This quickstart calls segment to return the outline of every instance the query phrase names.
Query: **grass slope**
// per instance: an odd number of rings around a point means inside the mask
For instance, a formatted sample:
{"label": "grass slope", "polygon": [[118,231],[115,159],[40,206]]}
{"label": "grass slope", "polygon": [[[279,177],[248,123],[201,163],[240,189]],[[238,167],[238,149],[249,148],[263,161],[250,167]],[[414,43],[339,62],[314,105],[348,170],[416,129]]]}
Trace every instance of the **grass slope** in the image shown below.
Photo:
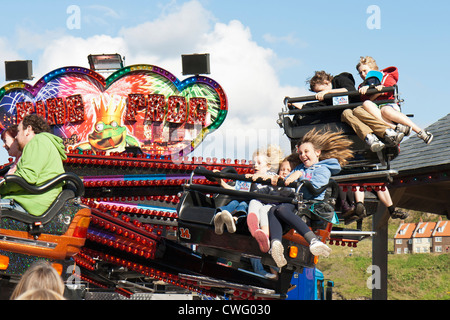
{"label": "grass slope", "polygon": [[[388,254],[388,300],[450,300],[450,254],[414,254],[400,255]],[[367,281],[371,274],[368,270],[372,263],[372,242],[370,238],[358,243],[358,247],[354,248],[331,245],[332,253],[330,257],[319,259],[318,267],[324,274],[325,278],[333,280],[335,284],[333,299],[371,299],[372,294],[367,285]],[[405,222],[418,222],[420,217],[425,221],[436,221],[438,216],[414,212],[410,212],[410,218]],[[393,238],[400,222],[399,220],[389,220],[389,251],[393,253]],[[371,230],[371,217],[363,222],[363,230]],[[354,224],[345,227],[357,228]]]}

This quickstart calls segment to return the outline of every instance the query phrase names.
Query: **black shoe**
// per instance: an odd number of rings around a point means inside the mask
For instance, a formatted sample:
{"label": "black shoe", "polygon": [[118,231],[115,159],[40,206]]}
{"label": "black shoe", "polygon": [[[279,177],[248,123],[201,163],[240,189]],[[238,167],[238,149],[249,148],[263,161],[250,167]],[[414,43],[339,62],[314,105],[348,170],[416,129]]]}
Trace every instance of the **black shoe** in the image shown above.
{"label": "black shoe", "polygon": [[363,218],[367,216],[366,211],[366,209],[363,203],[361,202],[357,202],[355,207],[355,211],[354,211],[357,216],[362,219]]}
{"label": "black shoe", "polygon": [[344,217],[348,216],[353,215],[355,207],[353,204],[351,206],[347,201],[343,200],[341,202],[341,210],[342,214]]}
{"label": "black shoe", "polygon": [[391,218],[394,219],[399,219],[403,220],[407,218],[408,218],[409,214],[405,212],[398,209],[397,209],[391,214]]}

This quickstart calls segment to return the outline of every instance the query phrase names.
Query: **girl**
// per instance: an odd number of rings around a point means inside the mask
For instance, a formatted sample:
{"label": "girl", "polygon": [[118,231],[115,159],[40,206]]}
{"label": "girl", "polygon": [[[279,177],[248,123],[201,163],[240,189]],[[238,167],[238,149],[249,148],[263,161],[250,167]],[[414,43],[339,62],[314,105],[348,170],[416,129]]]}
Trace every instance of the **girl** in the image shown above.
{"label": "girl", "polygon": [[[379,106],[372,102],[375,100],[393,100],[394,96],[392,92],[389,93],[377,94],[371,96],[363,103],[363,107],[370,113],[377,118],[384,121],[389,126],[399,132],[403,132],[405,136],[409,136],[411,129],[418,134],[416,135],[427,144],[431,143],[433,136],[430,132],[421,129],[404,114],[400,112],[398,105],[394,103],[390,104],[383,104]],[[373,70],[378,71],[379,69],[374,59],[369,56],[364,57],[360,57],[360,62],[357,64],[356,68],[362,79],[365,80],[368,73]],[[381,86],[377,86],[376,88],[388,87],[396,85],[398,78],[398,69],[395,67],[389,67],[380,71],[383,75],[381,82]],[[369,86],[360,86],[359,91],[363,95],[368,91]]]}
{"label": "girl", "polygon": [[[269,236],[270,232],[269,233],[268,212],[275,205],[271,204],[265,204],[257,200],[251,200],[249,206],[249,212],[247,216],[247,222],[248,228],[251,234],[257,241],[262,252],[268,252],[270,248]],[[265,193],[273,195],[277,195],[288,196],[294,192],[293,188],[282,187],[276,187],[279,178],[285,179],[289,174],[298,164],[299,160],[297,155],[293,154],[282,160],[279,166],[279,171],[277,175],[268,175],[266,178],[271,180],[274,187],[267,186],[259,190],[261,193]]]}
{"label": "girl", "polygon": [[[216,234],[223,234],[223,227],[226,225],[228,232],[232,233],[236,232],[236,223],[239,217],[246,217],[249,205],[244,201],[233,200],[224,207],[217,208],[214,219],[215,231]],[[253,157],[253,165],[255,174],[251,175],[246,175],[247,178],[253,177],[256,181],[257,178],[263,177],[267,174],[271,167],[271,165],[266,150],[261,149],[254,152]],[[263,185],[252,183],[250,191],[255,192],[264,187]],[[221,186],[227,188],[234,188],[227,184],[221,180]]]}
{"label": "girl", "polygon": [[[313,129],[306,134],[297,146],[298,155],[301,162],[286,179],[285,183],[288,185],[297,180],[309,180],[316,189],[328,184],[331,175],[339,173],[341,169],[353,155],[349,147],[353,143],[343,135],[342,132],[320,131]],[[281,241],[284,227],[288,226],[294,228],[310,244],[309,248],[311,253],[315,255],[329,256],[331,249],[319,240],[302,219],[297,215],[295,205],[284,203],[271,209],[269,216],[269,221],[271,241],[271,254],[278,267],[282,267],[287,264],[284,254],[284,249]],[[325,191],[315,197],[307,190],[302,190],[304,200],[323,200],[325,195]]]}

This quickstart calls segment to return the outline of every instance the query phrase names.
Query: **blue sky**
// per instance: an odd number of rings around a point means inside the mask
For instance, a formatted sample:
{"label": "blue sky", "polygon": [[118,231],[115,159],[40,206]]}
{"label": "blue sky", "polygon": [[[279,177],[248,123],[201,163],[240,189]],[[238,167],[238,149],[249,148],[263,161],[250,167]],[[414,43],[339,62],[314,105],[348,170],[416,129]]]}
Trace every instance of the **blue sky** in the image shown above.
{"label": "blue sky", "polygon": [[[126,56],[126,65],[140,63],[157,65],[170,71],[181,79],[181,54],[207,52],[211,54],[211,77],[221,84],[229,97],[229,115],[223,126],[208,138],[195,155],[237,158],[248,158],[258,146],[269,142],[281,144],[287,153],[287,139],[278,128],[275,122],[284,97],[306,94],[305,80],[317,70],[325,70],[335,75],[345,71],[352,72],[358,84],[360,80],[355,68],[360,56],[372,55],[382,68],[394,65],[400,69],[399,89],[405,102],[403,112],[414,115],[413,121],[422,127],[427,127],[450,112],[445,97],[450,69],[450,24],[448,20],[450,1],[432,1],[425,2],[372,0],[368,1],[345,0],[341,1],[275,1],[257,0],[121,1],[40,1],[2,2],[0,53],[3,60],[32,59],[35,79],[32,84],[45,74],[59,67],[70,65],[88,67],[87,55],[91,53],[120,53]],[[66,10],[74,4],[79,10],[79,26],[72,28],[67,25],[73,13]],[[0,84],[5,86],[3,62],[0,66]],[[367,9],[374,4],[379,10],[379,16]],[[368,22],[378,22],[379,28],[368,28]],[[0,160],[7,161],[6,153],[1,149]]]}

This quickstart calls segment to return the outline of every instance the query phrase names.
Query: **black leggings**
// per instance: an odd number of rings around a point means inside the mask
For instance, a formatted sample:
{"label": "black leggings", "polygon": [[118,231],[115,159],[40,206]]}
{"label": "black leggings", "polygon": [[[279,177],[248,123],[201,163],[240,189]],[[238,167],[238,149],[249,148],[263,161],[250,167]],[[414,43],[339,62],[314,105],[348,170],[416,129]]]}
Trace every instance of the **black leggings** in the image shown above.
{"label": "black leggings", "polygon": [[268,216],[270,233],[271,240],[277,240],[281,241],[283,233],[283,229],[287,226],[292,227],[310,243],[313,238],[315,238],[314,234],[308,226],[299,216],[295,214],[295,206],[291,204],[284,203],[274,207],[270,209]]}

